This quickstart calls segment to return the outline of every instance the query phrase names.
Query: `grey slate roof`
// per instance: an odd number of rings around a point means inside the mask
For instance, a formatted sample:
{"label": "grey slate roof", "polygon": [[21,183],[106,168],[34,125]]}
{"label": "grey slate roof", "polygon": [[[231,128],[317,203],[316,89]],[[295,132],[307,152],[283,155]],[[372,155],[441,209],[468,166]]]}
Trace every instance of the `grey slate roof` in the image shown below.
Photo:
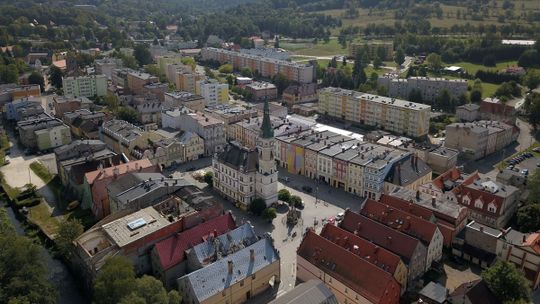
{"label": "grey slate roof", "polygon": [[[249,276],[253,275],[263,268],[268,266],[275,262],[279,262],[279,255],[273,246],[272,242],[268,238],[263,238],[257,242],[227,257],[217,261],[212,264],[188,274],[178,279],[179,282],[184,281],[190,287],[199,304],[214,295],[219,293]],[[229,274],[228,267],[229,260],[233,262],[233,271]],[[254,260],[250,261],[250,249],[254,249]]]}
{"label": "grey slate roof", "polygon": [[251,172],[256,170],[258,163],[258,156],[257,151],[253,150],[247,150],[242,148],[235,145],[229,145],[218,157],[219,162],[227,165],[237,170],[242,166],[246,172]]}
{"label": "grey slate roof", "polygon": [[215,260],[229,255],[255,243],[258,239],[252,226],[248,223],[247,223],[225,234],[221,235],[214,239],[214,238],[208,240],[192,248],[189,256],[197,259],[200,265],[204,265]]}
{"label": "grey slate roof", "polygon": [[319,280],[310,280],[297,286],[293,289],[276,299],[268,303],[271,304],[335,304],[339,304],[334,294],[328,289],[324,283]]}
{"label": "grey slate roof", "polygon": [[423,160],[416,156],[416,161],[414,165],[411,160],[414,156],[409,154],[408,156],[394,164],[385,179],[386,181],[396,185],[402,186],[406,186],[417,180],[417,179],[426,175],[432,170]]}
{"label": "grey slate roof", "polygon": [[443,303],[447,300],[448,294],[448,289],[447,289],[443,286],[439,284],[434,282],[429,282],[419,293],[422,298],[427,298],[435,302],[436,303]]}
{"label": "grey slate roof", "polygon": [[140,183],[141,181],[150,179],[159,179],[164,176],[160,173],[129,173],[124,175],[107,185],[107,188],[111,197],[113,197],[122,192]]}

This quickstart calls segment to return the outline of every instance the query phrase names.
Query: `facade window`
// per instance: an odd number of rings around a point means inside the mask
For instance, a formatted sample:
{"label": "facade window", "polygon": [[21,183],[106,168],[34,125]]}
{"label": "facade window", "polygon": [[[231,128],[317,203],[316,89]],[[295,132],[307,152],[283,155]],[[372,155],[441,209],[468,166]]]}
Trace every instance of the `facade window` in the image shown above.
{"label": "facade window", "polygon": [[243,287],[244,285],[244,280],[241,280],[240,282],[240,286]]}
{"label": "facade window", "polygon": [[475,202],[475,208],[483,209],[481,208],[483,208],[483,204],[481,200],[479,199],[478,198]]}

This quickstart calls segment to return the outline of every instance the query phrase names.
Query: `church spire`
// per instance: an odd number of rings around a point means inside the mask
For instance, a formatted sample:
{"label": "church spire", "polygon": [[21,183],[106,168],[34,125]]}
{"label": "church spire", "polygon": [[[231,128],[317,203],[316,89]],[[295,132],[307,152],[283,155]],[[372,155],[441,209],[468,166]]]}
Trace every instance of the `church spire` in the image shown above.
{"label": "church spire", "polygon": [[273,138],[274,136],[274,132],[271,124],[270,117],[270,113],[269,106],[267,98],[265,98],[263,112],[263,121],[261,127],[261,137],[264,138]]}

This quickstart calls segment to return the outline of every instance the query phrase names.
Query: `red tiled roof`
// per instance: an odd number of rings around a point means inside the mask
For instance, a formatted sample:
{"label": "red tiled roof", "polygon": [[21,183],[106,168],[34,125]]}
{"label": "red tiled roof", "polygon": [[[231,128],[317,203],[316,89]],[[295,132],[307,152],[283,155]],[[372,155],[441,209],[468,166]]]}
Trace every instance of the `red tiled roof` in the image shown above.
{"label": "red tiled roof", "polygon": [[522,245],[528,246],[538,254],[540,255],[540,233],[531,233],[526,239],[525,243]]}
{"label": "red tiled roof", "polygon": [[340,227],[382,247],[402,257],[407,265],[411,260],[418,245],[420,245],[420,241],[396,230],[379,223],[369,218],[351,211],[347,209],[344,218],[340,224]]}
{"label": "red tiled roof", "polygon": [[453,168],[445,172],[433,180],[432,183],[438,188],[442,190],[444,187],[444,181],[448,180],[455,181],[459,179],[461,175],[460,171],[457,167],[453,167]]}
{"label": "red tiled roof", "polygon": [[388,205],[382,204],[372,200],[367,200],[362,209],[361,214],[399,231],[411,236],[419,239],[429,244],[438,228],[437,228],[436,224],[420,218],[408,213],[392,207]]}
{"label": "red tiled roof", "polygon": [[[505,200],[501,197],[488,192],[473,188],[464,186],[461,186],[454,189],[453,192],[457,194],[457,198],[459,203],[474,211],[481,212],[489,216],[497,216],[501,214],[502,210],[502,206]],[[487,210],[490,203],[493,203],[497,208],[495,213]],[[475,203],[477,199],[481,200],[483,204],[482,208],[475,207]],[[469,197],[470,203],[465,205],[463,202],[463,197]]]}
{"label": "red tiled roof", "polygon": [[151,162],[146,158],[144,159],[132,161],[114,166],[93,171],[85,173],[86,181],[87,179],[88,184],[92,185],[97,179],[102,178],[107,176],[109,177],[113,176],[115,169],[118,169],[118,175],[122,175],[131,171],[135,171],[139,169],[139,168],[144,169],[153,166]]}
{"label": "red tiled roof", "polygon": [[365,260],[389,273],[394,274],[401,261],[400,257],[391,252],[349,232],[331,224],[327,224],[322,230],[320,235],[330,241],[355,254]]}
{"label": "red tiled roof", "polygon": [[358,293],[373,303],[399,303],[400,287],[393,276],[343,248],[309,230],[306,234],[298,250],[298,255],[307,261],[330,275]]}
{"label": "red tiled roof", "polygon": [[236,225],[232,216],[229,212],[223,215],[212,219],[206,222],[200,224],[190,229],[177,234],[155,244],[155,248],[158,254],[161,266],[164,271],[176,265],[185,259],[185,250],[186,250],[205,241],[208,236],[217,236],[236,228]]}
{"label": "red tiled roof", "polygon": [[434,213],[429,209],[417,204],[395,197],[384,194],[382,194],[379,200],[380,203],[385,204],[416,216],[429,221],[435,217]]}

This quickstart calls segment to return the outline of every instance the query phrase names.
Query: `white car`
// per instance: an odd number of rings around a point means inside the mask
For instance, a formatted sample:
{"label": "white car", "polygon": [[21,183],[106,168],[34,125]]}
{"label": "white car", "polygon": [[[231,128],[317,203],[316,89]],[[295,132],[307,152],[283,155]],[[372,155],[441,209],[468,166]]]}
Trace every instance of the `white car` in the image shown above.
{"label": "white car", "polygon": [[344,212],[341,212],[337,214],[336,219],[337,221],[341,221],[344,217]]}

